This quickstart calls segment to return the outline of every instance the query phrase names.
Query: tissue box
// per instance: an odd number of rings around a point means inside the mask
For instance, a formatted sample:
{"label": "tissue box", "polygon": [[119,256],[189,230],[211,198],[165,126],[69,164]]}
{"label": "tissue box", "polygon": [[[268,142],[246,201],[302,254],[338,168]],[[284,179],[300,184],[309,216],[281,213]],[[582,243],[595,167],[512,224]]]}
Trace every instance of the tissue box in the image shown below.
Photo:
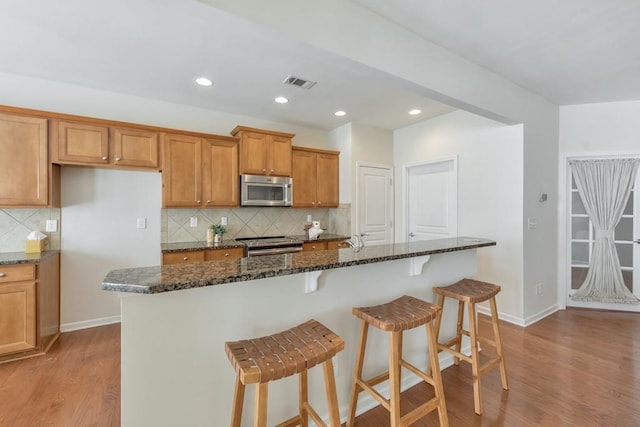
{"label": "tissue box", "polygon": [[39,240],[26,240],[25,251],[25,253],[38,253],[43,251],[45,246],[46,239],[43,239]]}

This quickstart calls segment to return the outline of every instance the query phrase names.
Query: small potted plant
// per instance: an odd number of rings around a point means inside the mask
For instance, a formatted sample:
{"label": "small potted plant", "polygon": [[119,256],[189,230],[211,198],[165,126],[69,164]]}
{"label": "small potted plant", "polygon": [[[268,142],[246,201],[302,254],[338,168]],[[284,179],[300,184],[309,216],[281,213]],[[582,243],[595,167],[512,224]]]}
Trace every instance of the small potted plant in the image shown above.
{"label": "small potted plant", "polygon": [[222,240],[222,236],[226,231],[226,227],[219,224],[216,224],[211,226],[212,231],[213,229],[214,237],[214,243],[220,243]]}

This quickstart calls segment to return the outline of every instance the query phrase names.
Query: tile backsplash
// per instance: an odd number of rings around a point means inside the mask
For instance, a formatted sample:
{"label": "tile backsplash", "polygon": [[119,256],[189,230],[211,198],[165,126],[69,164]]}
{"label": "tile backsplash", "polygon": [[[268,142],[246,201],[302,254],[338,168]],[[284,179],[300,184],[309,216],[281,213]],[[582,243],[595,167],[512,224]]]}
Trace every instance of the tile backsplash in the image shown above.
{"label": "tile backsplash", "polygon": [[46,249],[60,249],[60,223],[61,215],[60,208],[9,208],[0,210],[0,252],[23,252],[25,248],[25,241],[28,234],[33,231],[38,231],[45,232],[46,224],[46,220],[58,220],[58,231],[45,233],[49,236]]}
{"label": "tile backsplash", "polygon": [[[282,235],[304,235],[304,225],[307,221],[307,215],[312,215],[313,221],[319,221],[322,228],[326,229],[331,233],[340,233],[348,235],[348,231],[339,231],[349,229],[348,224],[343,224],[345,216],[349,221],[350,215],[349,205],[342,205],[337,209],[308,209],[286,208],[258,208],[210,209],[162,209],[161,222],[161,243],[169,243],[205,240],[207,226],[214,224],[219,224],[223,216],[228,217],[227,231],[224,238]],[[190,217],[198,217],[198,223],[197,227],[190,227]]]}

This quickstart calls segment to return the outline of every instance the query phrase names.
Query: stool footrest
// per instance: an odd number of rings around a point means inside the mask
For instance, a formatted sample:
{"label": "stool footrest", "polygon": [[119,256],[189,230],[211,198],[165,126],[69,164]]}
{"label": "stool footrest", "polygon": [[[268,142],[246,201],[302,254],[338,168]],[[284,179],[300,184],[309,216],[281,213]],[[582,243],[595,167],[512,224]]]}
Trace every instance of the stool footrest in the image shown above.
{"label": "stool footrest", "polygon": [[436,409],[440,405],[440,400],[437,398],[432,398],[432,399],[401,417],[401,426],[410,426],[419,419]]}
{"label": "stool footrest", "polygon": [[[377,400],[382,406],[388,410],[390,409],[389,401],[376,390],[373,387],[370,383],[361,379],[356,379],[356,382],[360,388],[361,388],[365,391],[369,392],[373,398]],[[388,377],[388,372],[387,375]]]}
{"label": "stool footrest", "polygon": [[499,365],[501,361],[501,357],[497,357],[487,362],[478,368],[478,376],[482,376],[490,370],[497,365]]}
{"label": "stool footrest", "polygon": [[401,365],[429,384],[433,386],[434,386],[433,378],[413,365],[408,362],[404,360],[400,360]]}
{"label": "stool footrest", "polygon": [[449,347],[446,347],[446,345],[439,344],[438,346],[438,350],[442,351],[446,351],[461,359],[466,361],[470,363],[472,362],[472,357],[465,354],[457,351]]}

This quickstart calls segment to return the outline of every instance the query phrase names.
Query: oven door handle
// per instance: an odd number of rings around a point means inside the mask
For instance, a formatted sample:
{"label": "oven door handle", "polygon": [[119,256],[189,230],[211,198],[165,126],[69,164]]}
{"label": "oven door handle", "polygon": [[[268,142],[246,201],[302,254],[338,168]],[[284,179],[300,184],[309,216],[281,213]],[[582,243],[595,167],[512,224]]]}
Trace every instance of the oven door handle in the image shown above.
{"label": "oven door handle", "polygon": [[300,252],[302,251],[302,247],[285,247],[281,248],[257,249],[248,250],[248,256],[271,255]]}

